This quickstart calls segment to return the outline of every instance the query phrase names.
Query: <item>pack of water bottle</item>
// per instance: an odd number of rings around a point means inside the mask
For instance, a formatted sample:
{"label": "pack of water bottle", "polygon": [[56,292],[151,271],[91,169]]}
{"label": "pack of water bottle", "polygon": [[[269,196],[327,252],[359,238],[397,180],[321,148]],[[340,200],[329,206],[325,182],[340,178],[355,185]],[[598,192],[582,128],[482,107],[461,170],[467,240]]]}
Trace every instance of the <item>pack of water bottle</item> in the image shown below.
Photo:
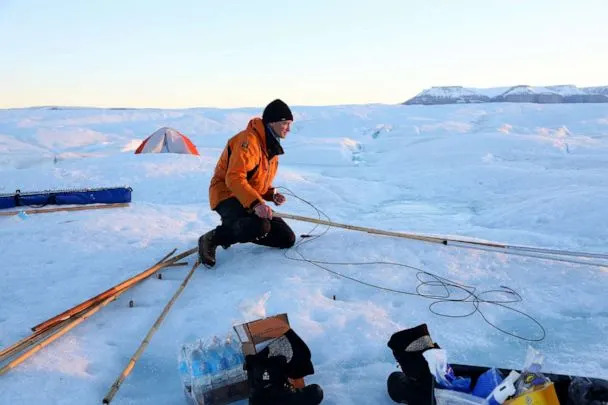
{"label": "pack of water bottle", "polygon": [[232,333],[223,338],[215,336],[210,339],[198,339],[194,342],[183,345],[178,355],[179,371],[183,386],[185,395],[190,404],[203,405],[212,405],[226,402],[222,400],[235,389],[232,388],[246,385],[247,375],[243,367],[244,359],[240,342]]}

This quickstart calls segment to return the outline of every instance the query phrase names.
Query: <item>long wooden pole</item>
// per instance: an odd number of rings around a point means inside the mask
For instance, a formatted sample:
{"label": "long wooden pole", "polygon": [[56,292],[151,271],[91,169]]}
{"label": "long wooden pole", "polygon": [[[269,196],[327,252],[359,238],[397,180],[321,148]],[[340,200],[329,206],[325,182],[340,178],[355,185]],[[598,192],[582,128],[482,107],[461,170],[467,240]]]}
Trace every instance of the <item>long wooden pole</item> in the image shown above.
{"label": "long wooden pole", "polygon": [[[284,218],[341,228],[375,234],[423,241],[447,245],[452,244],[463,247],[475,247],[475,246],[496,248],[511,251],[517,251],[554,255],[588,257],[608,259],[608,254],[570,251],[564,250],[540,248],[505,244],[504,243],[477,241],[456,238],[427,236],[418,234],[388,231],[372,228],[343,224],[325,220],[278,212],[273,212],[273,216]],[[548,260],[552,257],[544,257]],[[598,265],[594,263],[587,264]],[[469,246],[457,245],[461,244]],[[523,255],[523,253],[518,254]]]}
{"label": "long wooden pole", "polygon": [[[0,362],[1,362],[12,356],[15,353],[22,350],[26,347],[30,346],[39,340],[43,339],[47,333],[52,331],[60,327],[70,320],[66,319],[48,328],[39,330],[8,347],[5,348],[0,351]],[[157,265],[161,264],[169,257],[178,249],[174,249],[166,255],[159,261],[155,264]]]}
{"label": "long wooden pole", "polygon": [[59,327],[55,329],[38,342],[30,346],[28,350],[24,352],[0,369],[0,376],[20,364],[40,350],[59,338],[91,316],[126,291],[127,290],[122,290],[108,297],[97,305],[79,314],[75,317],[64,323]]}
{"label": "long wooden pole", "polygon": [[175,248],[167,254],[157,262],[156,261],[155,265],[158,265],[162,263],[175,253],[177,250],[177,248]]}
{"label": "long wooden pole", "polygon": [[199,266],[199,261],[197,260],[171,299],[166,305],[158,318],[148,332],[139,347],[131,358],[129,362],[113,384],[108,392],[101,402],[104,404],[109,404],[126,378],[131,372],[136,362],[148,345],[152,337],[170,310],[172,306],[186,286],[193,275],[195,270]]}
{"label": "long wooden pole", "polygon": [[0,216],[13,216],[17,215],[22,212],[29,215],[32,214],[37,214],[57,212],[64,211],[80,211],[84,210],[105,209],[113,208],[128,207],[130,203],[110,203],[112,204],[94,205],[87,205],[68,207],[62,207],[42,209],[43,208],[21,210],[19,211],[14,211],[0,212]]}
{"label": "long wooden pole", "polygon": [[32,345],[38,341],[42,340],[46,336],[59,328],[69,321],[66,320],[56,325],[51,328],[44,331],[36,332],[1,350],[0,353],[0,363],[1,363],[12,356],[16,353],[22,351],[23,349]]}
{"label": "long wooden pole", "polygon": [[155,265],[135,276],[118,284],[115,286],[63,312],[31,328],[35,332],[47,329],[58,323],[75,315],[84,310],[101,302],[108,297],[118,292],[129,288],[141,280],[151,275],[158,270],[176,262],[198,251],[198,248],[193,248],[189,250],[171,258],[166,261]]}
{"label": "long wooden pole", "polygon": [[[343,224],[325,220],[284,213],[273,212],[273,216],[307,222],[352,230],[365,232],[373,234],[396,237],[411,239],[435,243],[446,244],[446,238],[427,236],[409,233],[405,233],[390,231],[386,231],[379,229],[358,226]],[[492,246],[500,247],[500,245],[494,245]]]}

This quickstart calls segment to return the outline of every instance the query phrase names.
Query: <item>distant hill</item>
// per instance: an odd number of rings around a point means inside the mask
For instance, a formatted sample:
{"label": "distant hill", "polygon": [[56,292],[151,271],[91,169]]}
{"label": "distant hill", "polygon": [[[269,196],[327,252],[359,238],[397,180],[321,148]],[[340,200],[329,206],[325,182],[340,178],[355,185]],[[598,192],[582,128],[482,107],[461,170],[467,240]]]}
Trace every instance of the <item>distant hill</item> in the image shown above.
{"label": "distant hill", "polygon": [[542,87],[523,85],[518,85],[513,87],[479,88],[467,88],[460,86],[450,86],[434,87],[424,90],[419,94],[403,103],[407,105],[421,104],[425,105],[471,103],[502,102],[552,103],[608,103],[608,86],[590,87],[579,88],[573,85],[559,85]]}

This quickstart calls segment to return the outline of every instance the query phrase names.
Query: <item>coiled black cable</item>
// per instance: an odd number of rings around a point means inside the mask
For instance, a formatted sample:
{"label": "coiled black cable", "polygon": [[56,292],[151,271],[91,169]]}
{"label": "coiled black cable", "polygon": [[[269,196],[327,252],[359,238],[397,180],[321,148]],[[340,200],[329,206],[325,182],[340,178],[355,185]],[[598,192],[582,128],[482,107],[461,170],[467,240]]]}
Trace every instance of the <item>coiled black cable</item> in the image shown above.
{"label": "coiled black cable", "polygon": [[[508,286],[502,286],[498,289],[488,290],[477,292],[476,287],[461,284],[414,266],[396,262],[380,261],[358,262],[335,262],[316,260],[305,257],[301,250],[302,246],[319,238],[327,233],[330,226],[317,234],[313,234],[320,224],[316,224],[307,234],[303,234],[293,247],[284,251],[284,255],[287,259],[311,264],[337,277],[349,280],[368,287],[388,292],[420,297],[432,300],[428,310],[435,315],[453,318],[462,318],[472,316],[477,312],[488,325],[507,335],[530,342],[536,342],[544,340],[546,331],[542,324],[531,315],[508,305],[524,301],[521,295]],[[396,266],[416,271],[416,277],[419,282],[414,292],[387,287],[372,283],[333,270],[326,266],[343,266],[346,265],[354,266],[369,265]],[[538,336],[524,336],[505,330],[489,320],[482,309],[481,304],[495,305],[518,314],[532,322],[539,330]],[[472,309],[467,313],[459,315],[454,315],[443,313],[436,309],[438,305],[446,303],[466,303],[472,305]],[[330,221],[330,217],[308,201],[298,196],[287,188],[281,186],[276,189],[285,190],[285,194],[294,197],[311,207],[316,213],[319,219],[323,217]],[[489,299],[483,297],[491,294],[499,294],[505,296],[502,298]],[[438,290],[442,293],[434,293],[424,292],[425,289]],[[463,296],[455,297],[455,293],[462,293]]]}

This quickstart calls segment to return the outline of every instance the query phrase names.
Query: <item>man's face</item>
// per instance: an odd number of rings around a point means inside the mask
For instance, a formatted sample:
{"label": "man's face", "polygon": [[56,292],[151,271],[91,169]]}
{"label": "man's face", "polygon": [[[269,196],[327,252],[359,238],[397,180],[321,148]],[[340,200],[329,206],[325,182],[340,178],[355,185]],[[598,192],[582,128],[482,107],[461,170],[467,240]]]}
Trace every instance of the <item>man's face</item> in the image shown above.
{"label": "man's face", "polygon": [[287,121],[281,121],[277,122],[269,123],[269,125],[275,133],[276,134],[282,139],[284,139],[287,135],[290,130],[291,125],[293,121],[289,120],[285,120]]}

